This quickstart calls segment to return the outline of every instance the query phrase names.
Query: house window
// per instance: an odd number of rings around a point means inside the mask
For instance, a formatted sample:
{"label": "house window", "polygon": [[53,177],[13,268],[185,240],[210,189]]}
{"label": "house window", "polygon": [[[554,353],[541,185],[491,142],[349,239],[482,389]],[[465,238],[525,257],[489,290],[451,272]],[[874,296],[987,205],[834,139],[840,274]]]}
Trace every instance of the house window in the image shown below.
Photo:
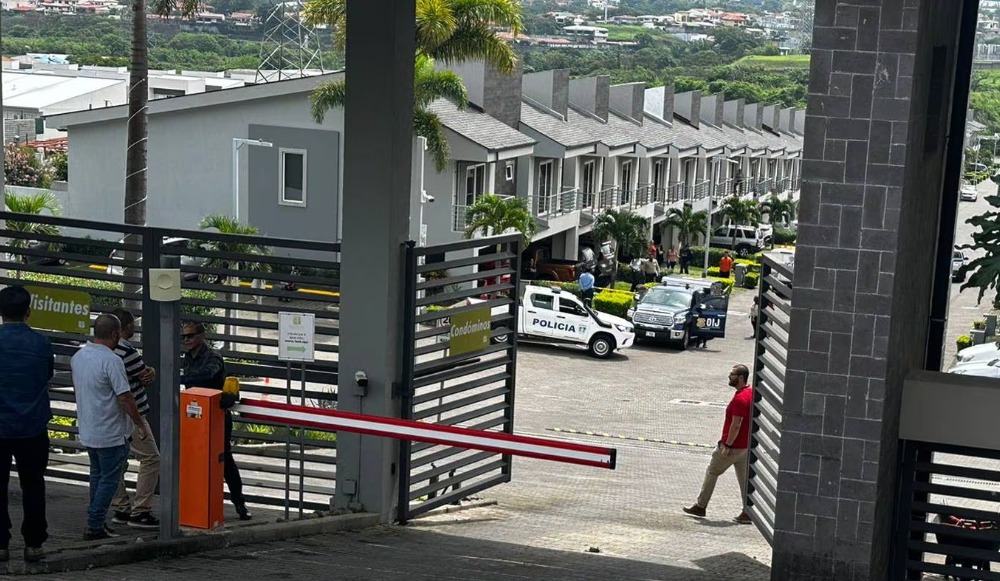
{"label": "house window", "polygon": [[593,199],[596,192],[596,163],[593,159],[583,163],[582,191],[585,208],[593,206]]}
{"label": "house window", "polygon": [[554,205],[555,201],[552,196],[553,188],[553,161],[540,162],[538,169],[538,185],[537,189],[539,214],[545,214],[551,210],[555,210]]}
{"label": "house window", "polygon": [[629,204],[631,200],[633,176],[632,163],[631,161],[623,161],[621,167],[621,182],[620,187],[621,191],[620,204],[625,205]]}
{"label": "house window", "polygon": [[662,193],[665,186],[665,162],[661,159],[654,162],[653,175],[653,182],[656,198],[658,200],[662,199]]}
{"label": "house window", "polygon": [[279,188],[280,196],[279,205],[306,206],[307,200],[307,150],[295,149],[279,148]]}
{"label": "house window", "polygon": [[472,206],[478,198],[485,190],[485,177],[486,179],[485,165],[481,164],[479,165],[471,166],[466,169],[465,206]]}

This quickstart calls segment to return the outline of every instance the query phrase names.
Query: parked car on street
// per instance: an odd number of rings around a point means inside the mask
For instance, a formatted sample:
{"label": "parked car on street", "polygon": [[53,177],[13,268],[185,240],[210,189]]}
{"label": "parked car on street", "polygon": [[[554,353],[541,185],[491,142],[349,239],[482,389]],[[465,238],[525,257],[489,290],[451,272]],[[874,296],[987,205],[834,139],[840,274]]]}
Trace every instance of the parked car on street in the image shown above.
{"label": "parked car on street", "polygon": [[[593,357],[608,358],[616,351],[631,347],[635,339],[633,324],[619,317],[603,313],[599,313],[585,306],[575,295],[553,288],[528,285],[518,307],[518,341],[553,344],[587,349]],[[507,314],[507,307],[500,306],[493,309],[494,316]],[[465,302],[470,305],[480,303],[482,299],[469,298]],[[506,342],[507,336],[494,337],[494,342]]]}
{"label": "parked car on street", "polygon": [[964,282],[965,278],[965,273],[960,269],[971,261],[963,250],[957,248],[953,250],[952,269],[952,282]]}
{"label": "parked car on street", "polygon": [[955,366],[948,370],[948,373],[960,375],[983,377],[1000,378],[1000,358],[994,359]]}
{"label": "parked car on street", "polygon": [[762,250],[769,244],[770,240],[760,228],[752,226],[724,226],[714,230],[710,238],[711,247],[722,248],[731,248],[738,256],[747,257]]}
{"label": "parked car on street", "polygon": [[[181,267],[204,267],[209,259],[205,257],[197,256],[193,256],[181,254],[180,259]],[[164,237],[162,247],[172,247],[176,249],[186,249],[191,248],[192,241],[188,238],[172,238]],[[216,275],[207,275],[191,272],[184,272],[184,279],[188,281],[196,281],[200,280],[212,284],[218,284],[220,276]],[[106,273],[121,276],[124,274],[124,267],[111,264],[106,268]],[[110,254],[110,258],[114,260],[124,260],[123,252],[117,249]],[[120,240],[119,243],[124,243],[124,240]]]}
{"label": "parked car on street", "polygon": [[1000,346],[995,342],[989,342],[980,345],[976,345],[960,350],[957,355],[957,366],[976,363],[980,364],[995,359],[1000,359]]}
{"label": "parked car on street", "polygon": [[690,338],[696,337],[715,338],[724,338],[728,313],[728,296],[721,293],[721,284],[677,277],[664,277],[661,284],[636,295],[636,303],[627,315],[634,325],[637,341],[667,341],[684,350]]}
{"label": "parked car on street", "polygon": [[976,186],[967,184],[961,186],[960,191],[960,201],[976,201],[978,198],[978,192]]}

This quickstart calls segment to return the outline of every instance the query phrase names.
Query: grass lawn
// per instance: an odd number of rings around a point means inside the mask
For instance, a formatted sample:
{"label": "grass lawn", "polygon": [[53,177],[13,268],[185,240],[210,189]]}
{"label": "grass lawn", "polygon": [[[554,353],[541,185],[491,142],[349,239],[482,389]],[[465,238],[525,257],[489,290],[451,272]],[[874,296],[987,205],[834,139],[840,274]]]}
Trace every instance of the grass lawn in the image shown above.
{"label": "grass lawn", "polygon": [[735,62],[734,65],[745,64],[758,65],[770,68],[809,68],[810,56],[806,55],[768,56],[751,55],[742,58]]}
{"label": "grass lawn", "polygon": [[656,38],[665,38],[669,35],[658,29],[650,29],[639,26],[627,25],[603,24],[598,24],[597,26],[608,29],[609,41],[634,41],[636,35],[645,32]]}

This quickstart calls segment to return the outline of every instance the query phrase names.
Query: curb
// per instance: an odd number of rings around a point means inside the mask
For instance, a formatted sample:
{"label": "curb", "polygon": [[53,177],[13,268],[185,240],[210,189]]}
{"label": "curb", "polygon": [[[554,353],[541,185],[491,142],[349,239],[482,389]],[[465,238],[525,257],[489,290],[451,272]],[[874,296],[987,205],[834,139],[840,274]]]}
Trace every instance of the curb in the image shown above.
{"label": "curb", "polygon": [[411,522],[415,522],[421,519],[429,517],[461,512],[474,509],[498,505],[497,500],[482,500],[469,502],[465,504],[454,506],[447,505],[442,507],[437,508],[412,518]]}
{"label": "curb", "polygon": [[318,517],[294,521],[270,523],[202,534],[195,534],[168,541],[137,541],[126,545],[111,543],[92,547],[66,548],[63,552],[79,552],[71,555],[61,555],[58,551],[46,556],[46,560],[36,564],[27,564],[17,561],[9,562],[6,572],[0,569],[0,575],[28,575],[77,571],[125,564],[169,556],[177,557],[194,553],[212,551],[234,546],[278,541],[298,537],[369,528],[380,523],[379,515],[363,513]]}

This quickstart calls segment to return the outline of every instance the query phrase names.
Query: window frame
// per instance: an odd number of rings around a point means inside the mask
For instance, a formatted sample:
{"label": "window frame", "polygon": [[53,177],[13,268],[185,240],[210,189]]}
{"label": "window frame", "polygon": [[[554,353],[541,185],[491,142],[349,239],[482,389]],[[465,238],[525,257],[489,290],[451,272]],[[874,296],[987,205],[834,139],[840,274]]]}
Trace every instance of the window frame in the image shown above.
{"label": "window frame", "polygon": [[[556,301],[554,296],[540,293],[536,293],[531,295],[529,302],[533,308],[554,312],[556,311]],[[537,298],[543,301],[549,301],[549,306],[540,306],[536,301]]]}
{"label": "window frame", "polygon": [[[280,147],[278,150],[278,190],[279,188],[278,204],[282,206],[299,207],[307,207],[308,201],[308,149]],[[290,200],[285,197],[285,154],[293,154],[302,156],[302,200]]]}

